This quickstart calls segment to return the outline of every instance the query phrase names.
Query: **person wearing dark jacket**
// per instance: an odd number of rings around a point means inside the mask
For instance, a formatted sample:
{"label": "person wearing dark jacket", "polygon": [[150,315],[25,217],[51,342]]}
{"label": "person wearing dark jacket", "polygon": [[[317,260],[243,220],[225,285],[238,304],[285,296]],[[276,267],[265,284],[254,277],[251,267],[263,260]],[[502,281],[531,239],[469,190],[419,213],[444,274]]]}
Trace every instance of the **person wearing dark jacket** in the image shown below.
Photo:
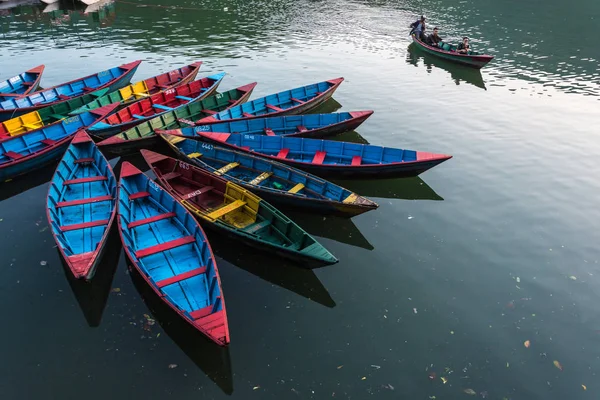
{"label": "person wearing dark jacket", "polygon": [[463,41],[457,45],[457,52],[463,54],[468,54],[471,50],[469,43],[469,38],[467,37],[463,37]]}
{"label": "person wearing dark jacket", "polygon": [[425,38],[424,31],[425,33],[426,26],[425,22],[426,18],[425,15],[422,15],[421,18],[410,25],[411,30],[410,34],[414,34],[419,40],[423,41]]}
{"label": "person wearing dark jacket", "polygon": [[439,42],[440,43],[443,39],[438,35],[438,29],[436,26],[433,30],[433,33],[427,37],[426,43],[432,46],[437,47]]}

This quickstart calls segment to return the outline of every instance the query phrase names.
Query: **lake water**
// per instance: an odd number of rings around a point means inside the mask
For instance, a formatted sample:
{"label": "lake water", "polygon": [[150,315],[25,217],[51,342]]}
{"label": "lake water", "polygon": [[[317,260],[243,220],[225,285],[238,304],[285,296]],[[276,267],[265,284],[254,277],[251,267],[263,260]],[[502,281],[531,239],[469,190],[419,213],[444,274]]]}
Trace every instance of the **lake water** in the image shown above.
{"label": "lake water", "polygon": [[[350,220],[289,213],[341,260],[339,264],[313,271],[305,271],[212,234],[226,298],[232,343],[227,351],[214,348],[176,319],[128,271],[117,241],[92,286],[70,281],[64,270],[47,225],[44,202],[53,167],[2,184],[0,191],[0,296],[2,359],[0,366],[0,392],[3,399],[139,398],[158,399],[367,399],[590,399],[599,397],[600,339],[599,197],[600,193],[600,48],[596,39],[600,16],[598,0],[561,1],[389,0],[270,1],[230,0],[127,0],[109,4],[95,12],[66,0],[55,5],[0,3],[0,76],[8,77],[39,64],[47,64],[42,85],[49,86],[136,59],[143,60],[134,81],[198,60],[205,62],[200,75],[227,71],[222,90],[257,81],[254,97],[340,76],[347,78],[334,96],[342,111],[373,109],[376,113],[356,131],[341,139],[454,155],[453,159],[414,179],[341,183],[378,202],[381,208]],[[423,12],[451,42],[469,34],[476,48],[496,57],[481,73],[432,58],[411,47],[406,27]]]}

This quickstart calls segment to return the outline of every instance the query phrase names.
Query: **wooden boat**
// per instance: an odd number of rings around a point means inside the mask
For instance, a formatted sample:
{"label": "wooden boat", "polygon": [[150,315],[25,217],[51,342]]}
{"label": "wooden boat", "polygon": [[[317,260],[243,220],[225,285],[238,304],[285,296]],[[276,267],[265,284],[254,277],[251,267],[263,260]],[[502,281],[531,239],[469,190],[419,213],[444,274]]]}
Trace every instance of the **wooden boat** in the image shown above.
{"label": "wooden boat", "polygon": [[42,128],[59,122],[64,119],[69,118],[69,113],[85,104],[108,92],[108,88],[107,88],[77,97],[70,100],[36,110],[8,120],[0,123],[0,142],[14,136],[16,136]]}
{"label": "wooden boat", "polygon": [[213,94],[221,82],[225,74],[221,73],[215,75],[164,91],[131,104],[104,119],[89,129],[90,134],[100,138],[108,137],[126,130],[143,122],[177,109],[185,105],[194,103],[203,99]]}
{"label": "wooden boat", "polygon": [[5,81],[0,81],[0,102],[4,101],[11,98],[25,96],[37,90],[45,67],[43,64],[38,66],[18,75],[8,79]]}
{"label": "wooden boat", "polygon": [[273,94],[260,98],[212,115],[196,123],[203,125],[206,121],[225,120],[230,120],[246,118],[256,118],[262,116],[270,116],[293,115],[305,113],[315,108],[323,103],[330,98],[345,78],[338,78],[331,80],[296,88]]}
{"label": "wooden boat", "polygon": [[[348,217],[352,217],[377,208],[376,203],[333,183],[292,167],[260,157],[249,154],[211,145],[203,142],[169,134],[161,134],[161,136],[183,160],[202,168],[216,175],[221,176],[251,191],[271,203],[275,203],[292,208],[309,212]],[[227,167],[233,164],[238,164],[233,168]]]}
{"label": "wooden boat", "polygon": [[98,73],[31,94],[27,96],[0,102],[0,121],[13,118],[51,105],[55,105],[91,92],[107,88],[111,91],[116,90],[128,84],[138,67],[141,61],[136,61],[131,63],[112,68]]}
{"label": "wooden boat", "polygon": [[99,108],[89,112],[63,120],[59,123],[17,136],[4,141],[0,142],[0,182],[42,167],[61,157],[76,132],[87,128],[103,118],[114,110],[116,104]]}
{"label": "wooden boat", "polygon": [[368,118],[373,114],[373,111],[357,111],[355,112],[347,112],[323,114],[309,114],[234,120],[235,121],[226,121],[210,122],[203,125],[196,126],[195,130],[205,132],[216,132],[274,136],[323,138],[354,130]]}
{"label": "wooden boat", "polygon": [[203,62],[198,61],[186,66],[143,80],[134,83],[99,97],[70,112],[72,116],[96,108],[110,104],[119,103],[122,108],[142,99],[173,88],[179,86],[192,82],[196,77]]}
{"label": "wooden boat", "polygon": [[296,224],[264,200],[239,186],[221,177],[182,161],[146,150],[141,150],[142,155],[156,176],[160,184],[208,227],[219,231],[259,249],[268,251],[298,262],[304,267],[309,268],[336,263],[338,260],[318,242]]}
{"label": "wooden boat", "polygon": [[167,305],[177,313],[189,324],[219,345],[226,346],[230,341],[226,309],[216,262],[212,250],[204,232],[192,215],[167,192],[128,162],[124,162],[121,170],[119,186],[118,226],[124,249],[130,261],[147,283]]}
{"label": "wooden boat", "polygon": [[178,109],[170,111],[105,140],[98,143],[98,146],[104,151],[108,151],[114,154],[124,154],[142,146],[150,146],[161,141],[155,134],[155,130],[160,129],[171,129],[189,125],[193,125],[195,120],[210,115],[211,112],[218,112],[247,101],[257,83],[251,83],[214,96],[211,96],[198,102],[192,103]]}
{"label": "wooden boat", "polygon": [[418,48],[428,53],[447,60],[464,65],[480,69],[489,63],[494,57],[489,55],[482,54],[475,52],[471,52],[468,54],[463,54],[456,52],[456,46],[442,42],[437,45],[439,46],[432,46],[421,41],[414,35],[412,35],[413,41]]}
{"label": "wooden boat", "polygon": [[249,152],[302,169],[320,176],[343,178],[374,178],[415,176],[451,158],[447,155],[354,143],[314,139],[240,134],[201,132],[195,132],[189,128],[173,132],[191,138],[202,139],[219,144],[225,145],[236,150]]}
{"label": "wooden boat", "polygon": [[84,130],[80,130],[75,136],[58,166],[50,183],[47,199],[47,216],[55,241],[62,256],[75,278],[87,280],[92,279],[106,246],[108,236],[116,213],[117,183],[112,169],[107,161]]}

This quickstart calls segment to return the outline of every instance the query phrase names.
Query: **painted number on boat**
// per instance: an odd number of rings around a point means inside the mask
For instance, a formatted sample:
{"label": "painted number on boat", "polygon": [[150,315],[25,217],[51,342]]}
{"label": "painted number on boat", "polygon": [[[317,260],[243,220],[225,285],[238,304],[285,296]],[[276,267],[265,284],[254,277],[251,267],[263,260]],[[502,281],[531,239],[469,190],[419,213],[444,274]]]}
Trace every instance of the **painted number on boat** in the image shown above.
{"label": "painted number on boat", "polygon": [[156,191],[159,191],[159,187],[158,186],[155,182],[151,181],[149,181],[149,184],[152,189]]}
{"label": "painted number on boat", "polygon": [[189,169],[189,165],[183,162],[180,162],[179,164],[182,169],[190,170]]}
{"label": "painted number on boat", "polygon": [[98,77],[102,77],[107,75],[111,72],[109,70],[105,70],[105,71],[98,72],[97,75]]}
{"label": "painted number on boat", "polygon": [[209,131],[210,129],[211,128],[207,125],[200,125],[202,126],[197,126],[196,129],[198,131]]}
{"label": "painted number on boat", "polygon": [[254,135],[244,135],[244,139],[254,140],[255,139]]}
{"label": "painted number on boat", "polygon": [[175,89],[171,89],[167,90],[163,93],[165,93],[165,95],[169,95],[175,93]]}
{"label": "painted number on boat", "polygon": [[205,143],[203,143],[201,147],[208,150],[213,150],[213,145]]}
{"label": "painted number on boat", "polygon": [[76,117],[72,117],[64,120],[64,124],[69,124],[73,123],[77,121],[79,121],[79,117],[75,116]]}
{"label": "painted number on boat", "polygon": [[221,99],[223,96],[223,94],[217,94],[216,97],[217,99]]}

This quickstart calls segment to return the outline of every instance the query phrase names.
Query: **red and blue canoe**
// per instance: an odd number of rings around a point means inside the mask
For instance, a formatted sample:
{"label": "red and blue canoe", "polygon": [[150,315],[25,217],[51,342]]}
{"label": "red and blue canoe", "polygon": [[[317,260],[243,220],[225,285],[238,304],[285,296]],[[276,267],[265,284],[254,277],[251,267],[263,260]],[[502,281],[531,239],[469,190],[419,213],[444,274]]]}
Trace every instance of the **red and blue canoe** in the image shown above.
{"label": "red and blue canoe", "polygon": [[90,93],[107,88],[111,91],[117,90],[128,84],[136,71],[141,61],[137,61],[112,68],[98,73],[31,94],[27,96],[0,102],[0,121],[13,118],[51,105],[55,105],[84,95]]}
{"label": "red and blue canoe", "polygon": [[412,39],[416,46],[425,52],[444,59],[453,62],[479,69],[480,69],[489,63],[494,57],[489,55],[482,54],[475,52],[470,52],[467,54],[461,54],[456,51],[456,46],[446,43],[440,42],[438,46],[432,46],[423,42],[412,35]]}
{"label": "red and blue canoe", "polygon": [[25,72],[4,81],[0,81],[0,102],[12,98],[25,96],[36,91],[37,90],[45,67],[44,65],[40,65]]}
{"label": "red and blue canoe", "polygon": [[323,138],[354,130],[373,114],[373,111],[354,111],[337,113],[294,115],[246,119],[209,122],[195,127],[195,131],[206,132],[214,132],[248,134],[254,134],[272,136],[301,137],[312,138]]}
{"label": "red and blue canoe", "polygon": [[214,93],[224,77],[226,73],[221,73],[212,75],[190,83],[176,87],[143,99],[128,106],[109,116],[89,129],[88,132],[93,135],[100,138],[106,138],[127,130],[133,127],[149,120],[160,116],[168,112],[174,111],[186,105],[198,102]]}
{"label": "red and blue canoe", "polygon": [[29,172],[42,167],[60,158],[77,132],[85,129],[104,118],[116,108],[117,104],[106,106],[72,117],[63,120],[59,123],[49,125],[42,128],[19,135],[0,142],[0,182]]}
{"label": "red and blue canoe", "polygon": [[416,176],[452,157],[448,155],[438,154],[394,148],[336,141],[302,138],[223,133],[195,132],[193,128],[185,128],[172,132],[186,137],[209,141],[214,143],[232,148],[236,150],[248,152],[293,166],[319,176],[335,178],[383,178]]}
{"label": "red and blue canoe", "polygon": [[230,343],[227,315],[216,261],[206,235],[193,215],[168,192],[163,189],[130,163],[125,162],[122,166],[118,190],[118,208],[117,215],[118,227],[125,253],[139,274],[158,296],[165,303],[190,325],[219,345],[224,346]]}
{"label": "red and blue canoe", "polygon": [[48,220],[57,246],[68,267],[75,278],[88,281],[92,279],[105,250],[107,241],[116,212],[117,183],[111,166],[84,130],[80,130],[74,137],[57,168],[49,186],[46,208]]}
{"label": "red and blue canoe", "polygon": [[206,122],[211,121],[236,120],[239,119],[302,114],[307,112],[321,105],[331,97],[345,78],[339,78],[308,85],[265,96],[214,114],[199,121],[195,125],[202,125]]}

